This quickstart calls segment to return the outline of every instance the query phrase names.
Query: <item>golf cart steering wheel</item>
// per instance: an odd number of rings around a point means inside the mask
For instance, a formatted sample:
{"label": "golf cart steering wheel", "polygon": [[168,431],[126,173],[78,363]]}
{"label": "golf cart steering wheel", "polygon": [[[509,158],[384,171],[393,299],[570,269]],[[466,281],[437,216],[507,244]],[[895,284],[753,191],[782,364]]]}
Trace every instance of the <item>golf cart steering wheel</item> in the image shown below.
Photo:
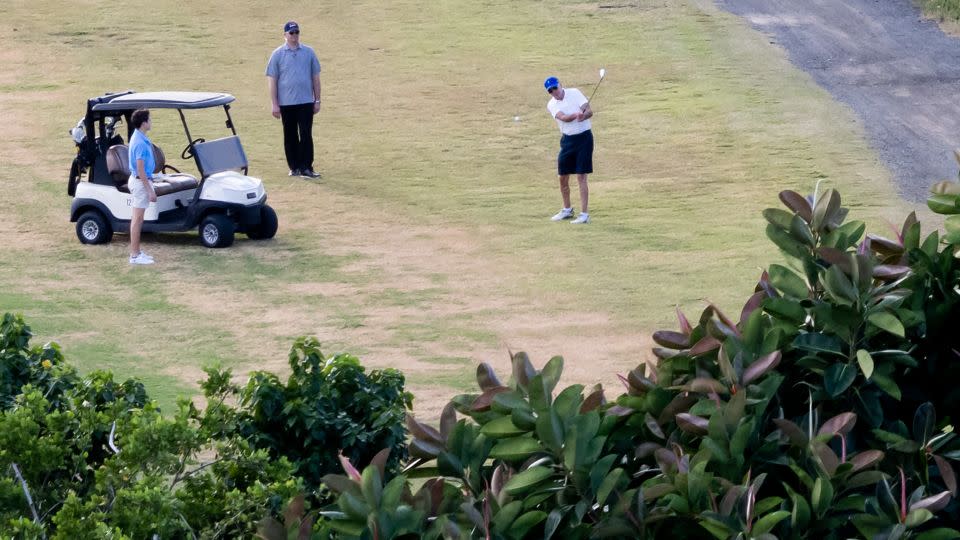
{"label": "golf cart steering wheel", "polygon": [[193,149],[194,144],[206,142],[204,138],[197,138],[190,142],[184,149],[181,154],[181,158],[185,160],[191,159],[194,156]]}

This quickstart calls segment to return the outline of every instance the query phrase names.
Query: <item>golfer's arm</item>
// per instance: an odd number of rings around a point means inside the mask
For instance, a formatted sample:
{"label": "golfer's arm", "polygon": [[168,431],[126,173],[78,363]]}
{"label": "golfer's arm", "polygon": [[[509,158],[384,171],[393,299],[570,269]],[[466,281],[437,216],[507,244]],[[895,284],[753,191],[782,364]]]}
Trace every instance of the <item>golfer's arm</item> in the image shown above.
{"label": "golfer's arm", "polygon": [[316,102],[321,102],[321,84],[319,74],[313,76],[313,90],[314,98]]}
{"label": "golfer's arm", "polygon": [[274,106],[278,105],[278,97],[277,82],[276,78],[271,76],[267,76],[268,81],[268,85],[271,101]]}
{"label": "golfer's arm", "polygon": [[581,110],[583,114],[583,119],[585,120],[590,118],[594,115],[591,108],[589,102],[586,102],[581,108]]}
{"label": "golfer's arm", "polygon": [[577,114],[566,114],[559,111],[556,116],[557,119],[563,122],[571,122],[577,120]]}

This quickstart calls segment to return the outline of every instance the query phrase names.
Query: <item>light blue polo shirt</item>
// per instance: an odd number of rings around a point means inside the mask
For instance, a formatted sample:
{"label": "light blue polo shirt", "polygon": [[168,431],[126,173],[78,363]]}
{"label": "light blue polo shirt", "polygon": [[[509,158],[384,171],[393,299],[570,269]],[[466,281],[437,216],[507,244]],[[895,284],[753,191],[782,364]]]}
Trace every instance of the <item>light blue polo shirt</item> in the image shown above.
{"label": "light blue polo shirt", "polygon": [[266,75],[277,80],[278,105],[283,106],[311,103],[315,101],[312,84],[313,76],[319,74],[322,69],[314,51],[311,47],[301,44],[296,49],[290,49],[285,43],[272,52],[266,68]]}
{"label": "light blue polo shirt", "polygon": [[146,173],[149,179],[153,179],[153,174],[155,167],[155,161],[152,142],[145,134],[136,128],[130,139],[128,149],[128,158],[131,175],[137,175],[137,159],[143,159]]}

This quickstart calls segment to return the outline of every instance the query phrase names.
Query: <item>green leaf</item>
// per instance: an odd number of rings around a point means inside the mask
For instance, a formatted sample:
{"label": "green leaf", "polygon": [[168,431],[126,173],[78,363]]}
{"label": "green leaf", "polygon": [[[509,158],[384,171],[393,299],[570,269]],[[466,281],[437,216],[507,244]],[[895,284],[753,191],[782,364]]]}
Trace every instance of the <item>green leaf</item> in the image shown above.
{"label": "green leaf", "polygon": [[541,371],[541,376],[543,377],[546,389],[548,393],[552,393],[556,386],[562,374],[564,363],[563,357],[559,356],[553,356],[547,363]]}
{"label": "green leaf", "polygon": [[824,381],[824,388],[831,397],[836,398],[849,388],[856,378],[856,369],[850,365],[845,363],[838,363],[829,367],[825,372],[823,377]]}
{"label": "green leaf", "polygon": [[803,278],[799,276],[789,268],[776,264],[772,264],[769,268],[768,273],[771,284],[779,291],[794,298],[800,299],[804,299],[808,297],[809,293],[807,285]]}
{"label": "green leaf", "polygon": [[368,466],[363,471],[361,479],[361,484],[362,492],[367,503],[370,507],[375,508],[379,507],[383,488],[378,467],[372,466]]}
{"label": "green leaf", "polygon": [[511,501],[500,508],[491,521],[491,527],[495,533],[503,534],[512,528],[510,527],[522,510],[522,501]]}
{"label": "green leaf", "polygon": [[779,522],[791,515],[791,512],[781,510],[765,515],[756,522],[751,530],[751,535],[754,537],[770,532]]}
{"label": "green leaf", "polygon": [[508,461],[522,461],[527,459],[537,452],[542,452],[543,449],[537,440],[531,437],[514,437],[498,441],[493,447],[490,452],[490,457],[497,459],[502,459]]}
{"label": "green leaf", "polygon": [[858,364],[865,378],[869,380],[873,373],[874,369],[874,361],[869,352],[863,349],[859,349],[857,352],[857,358]]}
{"label": "green leaf", "polygon": [[814,512],[819,516],[823,516],[830,506],[832,502],[834,493],[833,487],[829,479],[825,479],[823,476],[818,476],[814,483],[812,494],[812,507]]}
{"label": "green leaf", "polygon": [[955,540],[960,537],[960,531],[949,528],[938,528],[919,533],[915,540]]}
{"label": "green leaf", "polygon": [[535,466],[521,472],[510,478],[503,489],[509,494],[513,496],[521,495],[543,482],[547,480],[554,474],[551,468],[544,466]]}
{"label": "green leaf", "polygon": [[789,233],[769,223],[766,228],[766,235],[777,247],[787,254],[799,258],[801,258],[809,254],[810,250],[808,247],[792,238]]}
{"label": "green leaf", "polygon": [[526,431],[518,427],[513,424],[511,416],[502,416],[487,423],[481,428],[480,432],[490,438],[499,438],[512,437],[526,433]]}
{"label": "green leaf", "polygon": [[794,216],[794,214],[778,208],[768,208],[762,211],[762,215],[768,222],[770,224],[784,230],[789,230],[791,222]]}
{"label": "green leaf", "polygon": [[789,231],[790,235],[796,240],[810,247],[815,247],[816,242],[808,224],[798,215],[794,215],[791,221]]}
{"label": "green leaf", "polygon": [[900,337],[905,337],[905,331],[902,323],[896,316],[891,313],[883,311],[884,312],[875,312],[867,316],[868,321],[879,328]]}
{"label": "green leaf", "polygon": [[623,469],[618,467],[605,477],[597,492],[596,503],[602,506],[606,503],[611,492],[622,487],[620,484],[625,484],[626,480]]}
{"label": "green leaf", "polygon": [[887,375],[875,372],[871,380],[874,384],[887,394],[899,401],[901,398],[901,391],[898,385],[894,382],[892,378]]}
{"label": "green leaf", "polygon": [[522,515],[514,521],[509,532],[509,536],[513,538],[520,539],[524,538],[531,529],[547,518],[547,513],[539,510],[533,510]]}
{"label": "green leaf", "polygon": [[816,332],[797,335],[793,342],[794,347],[807,351],[815,353],[827,353],[846,358],[844,351],[844,343],[837,337]]}
{"label": "green leaf", "polygon": [[859,299],[859,292],[845,273],[838,266],[834,265],[827,269],[824,275],[822,282],[826,291],[834,301],[841,305],[849,306],[855,304]]}
{"label": "green leaf", "polygon": [[763,309],[775,317],[796,323],[802,323],[805,319],[807,314],[805,309],[797,302],[783,298],[765,298],[762,303]]}
{"label": "green leaf", "polygon": [[836,221],[840,211],[841,205],[841,199],[839,193],[833,189],[829,189],[817,199],[813,209],[813,214],[811,222],[811,228],[818,233],[823,233],[827,225],[835,224],[839,225]]}
{"label": "green leaf", "polygon": [[564,439],[564,428],[558,415],[555,410],[552,408],[537,417],[536,422],[536,434],[545,446],[554,453],[557,454],[561,451]]}
{"label": "green leaf", "polygon": [[921,508],[909,512],[906,517],[904,524],[908,529],[911,529],[919,526],[933,518],[933,513],[929,510],[925,508]]}
{"label": "green leaf", "polygon": [[938,214],[960,214],[960,196],[944,194],[936,194],[928,197],[927,202],[928,207],[934,212]]}
{"label": "green leaf", "polygon": [[936,423],[936,413],[932,403],[926,402],[919,406],[915,413],[913,421],[913,439],[920,442],[921,446],[926,446],[927,442],[932,438]]}

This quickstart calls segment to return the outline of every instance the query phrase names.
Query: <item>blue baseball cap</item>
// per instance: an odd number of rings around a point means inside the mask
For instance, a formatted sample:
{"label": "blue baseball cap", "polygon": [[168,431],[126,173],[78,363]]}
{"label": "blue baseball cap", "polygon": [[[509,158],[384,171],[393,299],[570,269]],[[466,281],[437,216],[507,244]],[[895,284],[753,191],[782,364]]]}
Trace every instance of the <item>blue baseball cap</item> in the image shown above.
{"label": "blue baseball cap", "polygon": [[551,76],[546,78],[544,82],[544,87],[548,92],[551,88],[555,88],[559,86],[559,81],[555,76]]}
{"label": "blue baseball cap", "polygon": [[297,22],[293,21],[288,21],[284,26],[284,32],[299,31],[299,27]]}

